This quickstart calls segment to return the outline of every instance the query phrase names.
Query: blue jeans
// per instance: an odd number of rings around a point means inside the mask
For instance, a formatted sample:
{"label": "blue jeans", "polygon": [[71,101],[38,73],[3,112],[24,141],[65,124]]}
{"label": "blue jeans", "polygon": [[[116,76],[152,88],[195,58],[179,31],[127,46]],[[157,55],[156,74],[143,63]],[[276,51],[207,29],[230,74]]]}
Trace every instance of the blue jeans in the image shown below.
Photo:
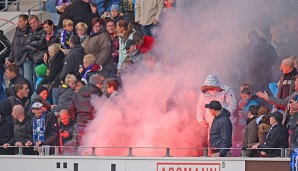
{"label": "blue jeans", "polygon": [[32,87],[35,87],[36,79],[37,81],[35,69],[36,65],[37,64],[35,64],[31,61],[27,59],[26,60],[23,64],[23,68],[24,76],[30,83]]}
{"label": "blue jeans", "polygon": [[4,70],[1,70],[0,68],[0,101],[2,101],[6,99],[5,91],[4,90],[4,79],[3,78],[4,74]]}
{"label": "blue jeans", "polygon": [[59,96],[58,93],[58,88],[52,88],[52,101],[53,105],[58,105]]}
{"label": "blue jeans", "polygon": [[146,36],[153,36],[152,31],[152,30],[155,26],[152,24],[148,25],[145,26],[141,25],[141,30],[143,35]]}

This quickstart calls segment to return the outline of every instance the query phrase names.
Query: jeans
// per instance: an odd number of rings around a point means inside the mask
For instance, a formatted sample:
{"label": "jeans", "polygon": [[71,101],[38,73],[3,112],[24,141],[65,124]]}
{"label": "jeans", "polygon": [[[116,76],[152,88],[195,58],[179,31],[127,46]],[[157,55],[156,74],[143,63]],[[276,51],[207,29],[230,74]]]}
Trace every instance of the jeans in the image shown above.
{"label": "jeans", "polygon": [[6,99],[6,97],[4,89],[4,79],[3,78],[4,74],[4,70],[0,69],[0,101],[2,101]]}
{"label": "jeans", "polygon": [[59,96],[58,93],[58,88],[52,88],[52,101],[53,105],[58,105]]}
{"label": "jeans", "polygon": [[35,64],[31,61],[27,59],[26,60],[23,64],[24,76],[30,83],[32,87],[35,87],[35,84],[37,79],[35,70],[36,64]]}
{"label": "jeans", "polygon": [[141,28],[142,34],[145,36],[153,36],[152,30],[155,26],[152,24],[144,26],[142,24]]}

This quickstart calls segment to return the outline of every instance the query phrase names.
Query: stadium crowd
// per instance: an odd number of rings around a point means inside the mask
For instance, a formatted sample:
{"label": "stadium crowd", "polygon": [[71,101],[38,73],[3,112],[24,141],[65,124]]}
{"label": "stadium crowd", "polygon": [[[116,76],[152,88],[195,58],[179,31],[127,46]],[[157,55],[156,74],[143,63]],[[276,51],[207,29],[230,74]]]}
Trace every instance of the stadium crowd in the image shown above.
{"label": "stadium crowd", "polygon": [[[121,78],[122,74],[129,71],[136,65],[142,65],[150,71],[159,58],[151,52],[157,35],[152,30],[158,27],[161,21],[160,17],[164,8],[175,8],[175,0],[151,0],[150,3],[145,0],[121,0],[117,3],[113,1],[87,0],[57,0],[53,9],[49,9],[53,17],[41,23],[36,15],[29,16],[25,14],[18,16],[18,23],[12,43],[0,32],[0,84],[4,85],[4,74],[9,83],[7,87],[0,86],[0,150],[0,154],[18,154],[18,148],[9,148],[9,146],[35,146],[22,151],[26,155],[38,154],[37,147],[44,145],[57,146],[81,146],[85,128],[94,116],[94,108],[90,101],[91,96],[106,96],[108,100],[114,100],[121,91]],[[242,148],[246,149],[246,155],[250,157],[262,156],[275,157],[280,155],[279,151],[260,148],[278,148],[297,147],[298,129],[298,75],[296,70],[298,62],[298,52],[296,47],[298,43],[298,23],[295,17],[290,16],[282,25],[277,25],[271,28],[270,37],[266,37],[255,31],[250,31],[248,35],[249,43],[244,46],[242,50],[243,58],[258,62],[243,68],[243,77],[244,81],[240,88],[238,103],[235,93],[230,86],[221,83],[216,75],[208,75],[201,88],[197,104],[191,107],[196,108],[196,118],[191,118],[198,121],[198,127],[209,127],[211,152],[213,156],[228,156],[228,151],[215,148],[232,148],[232,129],[239,127],[244,131]],[[197,146],[207,147],[210,142],[204,142]],[[169,102],[167,108],[170,109],[174,104]],[[214,100],[221,103],[213,107]],[[280,67],[282,75],[275,69]],[[58,15],[59,21],[53,15]],[[215,127],[213,122],[217,122]]]}

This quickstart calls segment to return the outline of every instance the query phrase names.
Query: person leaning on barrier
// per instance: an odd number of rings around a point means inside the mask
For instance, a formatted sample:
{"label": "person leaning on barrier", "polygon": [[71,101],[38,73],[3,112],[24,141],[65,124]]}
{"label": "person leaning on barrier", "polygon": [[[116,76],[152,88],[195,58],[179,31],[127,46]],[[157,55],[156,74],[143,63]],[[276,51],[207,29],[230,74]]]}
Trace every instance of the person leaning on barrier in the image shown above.
{"label": "person leaning on barrier", "polygon": [[254,149],[261,148],[260,156],[267,157],[277,157],[281,155],[281,150],[279,149],[264,149],[267,148],[287,148],[288,146],[288,131],[286,127],[282,125],[283,116],[281,112],[276,111],[274,112],[269,114],[270,119],[270,123],[271,127],[267,135],[266,140],[264,144],[256,144],[251,147]]}
{"label": "person leaning on barrier", "polygon": [[[13,118],[15,119],[14,128],[14,136],[8,142],[3,145],[3,148],[7,148],[10,146],[15,146],[19,147],[23,146],[29,146],[31,141],[32,141],[32,128],[30,122],[31,122],[31,118],[27,115],[25,113],[24,107],[21,105],[16,105],[13,107],[12,114]],[[34,153],[33,148],[26,148],[24,147],[22,153],[26,155],[33,155]],[[17,154],[19,153],[19,149],[17,148],[15,148],[15,154]]]}
{"label": "person leaning on barrier", "polygon": [[60,120],[60,136],[62,137],[62,141],[63,145],[72,145],[71,141],[73,138],[74,127],[74,123],[71,119],[68,110],[64,109],[62,109],[59,114]]}
{"label": "person leaning on barrier", "polygon": [[[227,109],[223,108],[222,107],[219,101],[214,100],[204,106],[206,107],[204,108],[208,108],[210,112],[214,117],[214,118],[211,125],[210,134],[210,141],[212,157],[227,157],[231,155],[230,153],[230,149],[226,149],[232,147],[232,124],[230,118],[229,118],[231,114],[230,113]],[[215,149],[217,148],[227,148],[225,149]]]}

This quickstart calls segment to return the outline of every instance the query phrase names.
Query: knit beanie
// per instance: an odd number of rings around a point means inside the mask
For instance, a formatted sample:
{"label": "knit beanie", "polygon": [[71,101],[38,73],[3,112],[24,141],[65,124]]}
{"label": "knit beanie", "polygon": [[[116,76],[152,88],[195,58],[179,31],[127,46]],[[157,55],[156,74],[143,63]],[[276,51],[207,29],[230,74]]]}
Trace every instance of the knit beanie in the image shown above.
{"label": "knit beanie", "polygon": [[39,95],[42,91],[46,90],[47,91],[49,90],[45,87],[41,85],[39,85],[36,90],[36,94],[38,94]]}
{"label": "knit beanie", "polygon": [[36,65],[35,69],[37,76],[40,77],[45,76],[47,71],[47,66],[45,64],[41,64],[37,66]]}

